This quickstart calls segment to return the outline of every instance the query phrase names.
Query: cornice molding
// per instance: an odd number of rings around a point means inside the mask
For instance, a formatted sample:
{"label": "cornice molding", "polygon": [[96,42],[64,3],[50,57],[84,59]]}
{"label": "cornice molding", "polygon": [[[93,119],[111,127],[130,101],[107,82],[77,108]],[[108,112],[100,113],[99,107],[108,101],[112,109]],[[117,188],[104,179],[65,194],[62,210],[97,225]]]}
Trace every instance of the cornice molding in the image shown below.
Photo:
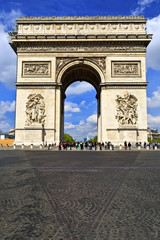
{"label": "cornice molding", "polygon": [[113,88],[118,89],[116,88],[121,89],[128,89],[132,88],[133,89],[137,89],[141,88],[142,89],[146,89],[146,88],[148,84],[148,82],[104,82],[106,83],[101,83],[100,86],[101,89],[115,89]]}
{"label": "cornice molding", "polygon": [[18,90],[19,89],[32,89],[30,88],[37,89],[54,89],[61,88],[62,86],[62,84],[59,84],[55,82],[16,82],[15,84]]}
{"label": "cornice molding", "polygon": [[20,41],[34,40],[39,41],[46,40],[56,41],[57,39],[62,41],[66,40],[71,41],[79,41],[83,40],[92,41],[94,38],[95,42],[96,40],[109,41],[117,41],[115,40],[122,41],[136,41],[134,40],[143,41],[141,40],[150,41],[152,38],[152,34],[95,34],[85,35],[87,34],[75,35],[76,34],[68,35],[57,35],[59,34],[54,35],[48,34],[49,35],[44,34],[38,35],[34,34],[30,35],[24,34],[17,34],[13,32],[10,34],[13,42]]}

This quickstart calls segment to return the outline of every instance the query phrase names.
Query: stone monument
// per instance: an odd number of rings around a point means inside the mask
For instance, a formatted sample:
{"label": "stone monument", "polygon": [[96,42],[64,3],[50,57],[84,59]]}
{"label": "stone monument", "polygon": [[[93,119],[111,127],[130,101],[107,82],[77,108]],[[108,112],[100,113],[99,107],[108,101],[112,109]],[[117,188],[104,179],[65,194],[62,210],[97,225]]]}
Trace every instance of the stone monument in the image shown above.
{"label": "stone monument", "polygon": [[18,59],[17,63],[16,100],[15,142],[15,144],[30,144],[57,143],[63,140],[64,130],[64,108],[65,90],[72,82],[84,80],[90,83],[95,87],[97,94],[98,141],[101,142],[110,141],[115,144],[121,144],[125,141],[136,142],[140,142],[147,141],[147,118],[146,95],[146,68],[145,63],[146,49],[153,35],[146,35],[146,19],[142,16],[119,16],[91,17],[88,16],[84,17],[20,17],[16,22],[16,30],[10,33],[11,41],[10,45],[16,53]]}

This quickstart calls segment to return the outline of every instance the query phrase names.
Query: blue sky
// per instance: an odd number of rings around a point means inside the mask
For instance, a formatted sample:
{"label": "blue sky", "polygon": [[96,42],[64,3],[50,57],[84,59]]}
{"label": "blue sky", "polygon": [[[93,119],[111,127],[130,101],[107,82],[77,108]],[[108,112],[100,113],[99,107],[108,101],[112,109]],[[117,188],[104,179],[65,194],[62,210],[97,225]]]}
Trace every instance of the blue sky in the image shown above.
{"label": "blue sky", "polygon": [[[148,106],[148,127],[157,128],[160,130],[160,0],[138,0],[132,1],[118,0],[102,0],[96,1],[92,0],[57,0],[40,1],[36,0],[18,1],[8,0],[4,1],[0,0],[0,130],[7,132],[9,129],[14,127],[15,109],[15,88],[14,83],[16,80],[16,55],[8,44],[7,32],[15,27],[15,19],[21,16],[74,16],[72,15],[81,16],[89,15],[94,16],[99,15],[103,16],[108,15],[122,15],[126,16],[131,15],[143,15],[149,19],[147,23],[147,32],[153,34],[153,39],[147,50],[147,55],[146,59],[147,65],[147,80],[149,84],[147,88]],[[68,132],[76,138],[81,139],[88,135],[92,138],[96,133],[96,121],[97,105],[95,97],[96,93],[95,89],[90,84],[83,82],[77,82],[71,85],[70,85],[66,92],[67,97],[65,103],[65,132]]]}

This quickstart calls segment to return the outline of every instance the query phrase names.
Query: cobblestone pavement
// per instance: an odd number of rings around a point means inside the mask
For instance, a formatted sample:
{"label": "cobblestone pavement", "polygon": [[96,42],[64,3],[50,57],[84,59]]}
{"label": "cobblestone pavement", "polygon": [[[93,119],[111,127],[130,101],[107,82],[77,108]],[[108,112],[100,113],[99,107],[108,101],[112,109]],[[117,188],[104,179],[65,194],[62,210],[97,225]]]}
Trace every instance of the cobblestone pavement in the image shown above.
{"label": "cobblestone pavement", "polygon": [[160,178],[160,152],[88,152],[68,152],[30,151],[0,151],[0,240],[134,240],[160,240],[160,192],[159,188]]}

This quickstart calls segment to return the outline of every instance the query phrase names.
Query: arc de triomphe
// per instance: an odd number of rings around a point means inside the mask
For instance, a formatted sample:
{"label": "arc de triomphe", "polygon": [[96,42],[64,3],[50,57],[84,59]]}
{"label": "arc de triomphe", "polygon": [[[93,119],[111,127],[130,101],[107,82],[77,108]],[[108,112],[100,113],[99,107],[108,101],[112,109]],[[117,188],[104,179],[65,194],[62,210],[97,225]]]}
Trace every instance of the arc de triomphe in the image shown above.
{"label": "arc de triomphe", "polygon": [[16,22],[16,31],[10,32],[11,40],[11,45],[17,55],[16,108],[15,135],[15,144],[40,144],[46,141],[49,143],[57,143],[63,139],[64,127],[64,101],[66,88],[72,83],[79,80],[83,80],[92,84],[95,88],[97,92],[98,140],[100,142],[110,141],[115,144],[123,143],[125,140],[133,142],[142,141],[147,141],[147,132],[146,81],[146,69],[145,62],[146,48],[150,41],[152,36],[146,34],[146,19],[142,16],[131,16],[125,17],[121,16],[91,17],[20,17]]}

